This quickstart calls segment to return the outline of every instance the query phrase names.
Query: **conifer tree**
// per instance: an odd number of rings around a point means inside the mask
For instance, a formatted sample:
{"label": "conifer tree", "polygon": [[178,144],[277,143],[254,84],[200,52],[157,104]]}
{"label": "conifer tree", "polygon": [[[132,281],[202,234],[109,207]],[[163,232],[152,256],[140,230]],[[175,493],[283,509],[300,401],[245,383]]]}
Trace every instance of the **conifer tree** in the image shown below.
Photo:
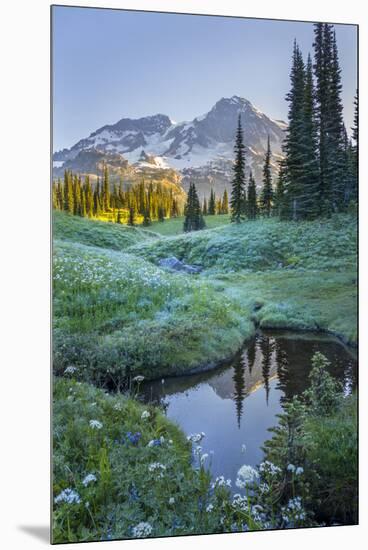
{"label": "conifer tree", "polygon": [[103,209],[106,213],[109,210],[110,206],[110,190],[109,175],[107,166],[104,163],[103,176]]}
{"label": "conifer tree", "polygon": [[131,226],[135,226],[135,209],[133,205],[134,204],[130,204],[128,209],[129,209],[128,221],[128,225]]}
{"label": "conifer tree", "polygon": [[271,156],[270,139],[268,135],[267,148],[264,161],[263,172],[263,185],[260,198],[260,205],[262,213],[265,217],[270,217],[272,211],[273,199],[272,177],[271,172]]}
{"label": "conifer tree", "polygon": [[286,164],[284,158],[279,164],[279,171],[276,186],[276,190],[274,200],[274,210],[276,215],[281,219],[287,219],[289,210],[288,207],[286,190],[287,186],[286,171]]}
{"label": "conifer tree", "polygon": [[245,160],[242,128],[240,115],[239,116],[234,149],[235,155],[234,169],[233,167],[234,174],[232,182],[231,205],[231,222],[240,223],[244,217],[243,206],[245,183],[245,176],[244,172],[245,166]]}
{"label": "conifer tree", "polygon": [[303,110],[303,123],[302,130],[303,134],[302,151],[302,156],[301,158],[303,169],[300,179],[300,201],[299,212],[300,218],[307,219],[312,219],[318,216],[320,210],[319,197],[319,170],[317,138],[317,130],[315,116],[315,98],[313,80],[313,74],[312,61],[309,54],[305,71],[304,101]]}
{"label": "conifer tree", "polygon": [[255,220],[258,216],[257,193],[256,188],[256,184],[251,171],[250,171],[248,183],[248,188],[247,211],[247,215],[249,220]]}
{"label": "conifer tree", "polygon": [[291,71],[290,76],[291,84],[291,88],[285,99],[289,102],[288,119],[289,122],[283,147],[286,161],[287,180],[287,191],[289,207],[289,215],[292,219],[296,220],[301,217],[301,206],[303,190],[303,183],[302,181],[304,168],[303,163],[303,141],[304,119],[305,95],[305,73],[304,64],[301,53],[295,40],[294,45]]}
{"label": "conifer tree", "polygon": [[205,226],[205,222],[201,211],[200,204],[198,196],[194,182],[191,182],[189,188],[186,205],[185,206],[185,218],[183,226],[183,231],[186,232],[203,229]]}
{"label": "conifer tree", "polygon": [[121,211],[119,209],[118,211],[116,223],[120,224],[124,223],[122,221]]}
{"label": "conifer tree", "polygon": [[204,196],[203,205],[202,212],[204,216],[208,215],[207,202],[206,196],[205,198]]}
{"label": "conifer tree", "polygon": [[216,201],[215,194],[212,188],[211,187],[210,197],[208,205],[208,215],[215,215],[216,211]]}
{"label": "conifer tree", "polygon": [[225,188],[223,195],[221,209],[221,213],[224,214],[228,214],[229,210],[229,206],[227,190]]}

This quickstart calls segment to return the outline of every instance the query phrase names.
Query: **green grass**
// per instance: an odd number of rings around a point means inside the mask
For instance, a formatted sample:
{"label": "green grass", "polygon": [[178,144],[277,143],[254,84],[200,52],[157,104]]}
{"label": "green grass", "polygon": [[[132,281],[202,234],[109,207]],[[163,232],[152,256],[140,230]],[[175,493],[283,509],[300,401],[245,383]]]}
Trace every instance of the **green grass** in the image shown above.
{"label": "green grass", "polygon": [[[56,216],[55,241],[54,298],[54,371],[59,374],[70,364],[80,366],[80,379],[120,387],[129,374],[141,374],[153,378],[212,367],[230,358],[254,331],[254,327],[302,330],[321,330],[333,333],[349,344],[356,344],[356,221],[353,216],[341,215],[328,220],[297,224],[273,220],[243,223],[239,226],[228,225],[175,237],[155,237],[154,233],[139,229],[95,222],[61,214]],[[189,263],[202,263],[205,272],[197,276],[171,273],[152,263],[172,254]]]}
{"label": "green grass", "polygon": [[150,378],[179,373],[219,362],[232,356],[241,346],[245,338],[250,336],[254,329],[248,312],[209,281],[196,277],[170,273],[144,260],[129,254],[56,240],[54,248],[54,365],[55,371],[58,375],[69,365],[78,365],[80,372],[80,378],[100,384],[112,384],[118,388],[128,375],[142,374]]}
{"label": "green grass", "polygon": [[159,238],[159,235],[153,233],[140,227],[131,227],[114,223],[86,219],[78,216],[73,216],[63,212],[54,211],[53,216],[53,238],[99,247],[115,250],[123,250],[132,245],[149,240]]}
{"label": "green grass", "polygon": [[[157,221],[153,222],[149,229],[163,236],[167,236],[182,235],[183,231],[184,215],[180,217],[168,219],[163,222],[159,222]],[[207,229],[212,229],[218,227],[220,227],[230,222],[230,215],[222,215],[204,216],[205,221]]]}

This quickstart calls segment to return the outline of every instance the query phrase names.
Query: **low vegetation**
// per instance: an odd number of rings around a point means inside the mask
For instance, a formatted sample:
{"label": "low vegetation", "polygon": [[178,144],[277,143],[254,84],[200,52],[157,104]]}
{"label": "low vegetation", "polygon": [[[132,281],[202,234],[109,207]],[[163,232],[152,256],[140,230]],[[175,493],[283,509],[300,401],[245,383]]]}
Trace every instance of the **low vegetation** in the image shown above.
{"label": "low vegetation", "polygon": [[186,440],[181,431],[168,420],[156,406],[143,406],[138,400],[141,378],[133,380],[130,396],[106,393],[92,386],[75,380],[75,369],[69,367],[54,383],[54,525],[53,536],[56,543],[142,537],[287,528],[320,525],[324,518],[330,523],[355,523],[357,518],[356,405],[354,397],[344,398],[342,390],[326,371],[326,359],[319,353],[313,359],[310,389],[287,405],[273,436],[266,444],[266,459],[255,469],[245,464],[239,469],[236,480],[227,480],[220,476],[213,480],[208,469],[211,458],[202,452],[200,443],[205,433],[191,434]]}

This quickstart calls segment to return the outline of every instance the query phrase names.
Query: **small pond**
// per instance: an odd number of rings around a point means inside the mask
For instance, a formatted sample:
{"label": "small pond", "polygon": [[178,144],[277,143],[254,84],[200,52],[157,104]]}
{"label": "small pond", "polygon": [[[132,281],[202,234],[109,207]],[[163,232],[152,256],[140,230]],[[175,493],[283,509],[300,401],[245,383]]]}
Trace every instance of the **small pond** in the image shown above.
{"label": "small pond", "polygon": [[205,373],[177,377],[146,383],[143,389],[145,402],[159,403],[164,406],[167,417],[176,422],[187,435],[204,431],[205,435],[201,442],[202,452],[210,454],[208,464],[214,476],[222,475],[235,481],[237,472],[242,464],[256,465],[263,460],[262,445],[271,435],[269,429],[277,424],[277,415],[282,412],[282,404],[294,396],[301,393],[308,385],[308,377],[311,367],[311,359],[316,350],[322,353],[331,361],[330,373],[344,384],[345,392],[349,394],[356,385],[357,373],[356,354],[331,336],[282,332],[263,332],[257,334],[228,365]]}

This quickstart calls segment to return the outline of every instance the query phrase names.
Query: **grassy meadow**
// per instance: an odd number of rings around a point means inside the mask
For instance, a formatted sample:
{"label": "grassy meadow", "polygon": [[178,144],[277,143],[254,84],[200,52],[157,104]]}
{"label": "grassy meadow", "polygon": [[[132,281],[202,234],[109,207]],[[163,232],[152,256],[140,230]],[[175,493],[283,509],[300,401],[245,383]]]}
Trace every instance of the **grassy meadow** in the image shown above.
{"label": "grassy meadow", "polygon": [[[140,377],[152,379],[211,368],[232,357],[258,327],[300,330],[321,330],[333,333],[351,345],[356,345],[356,220],[353,215],[341,214],[326,220],[298,223],[267,220],[230,225],[227,216],[207,216],[207,229],[183,235],[181,218],[154,223],[148,229],[85,219],[55,211],[54,218],[53,322],[54,368],[54,543],[181,534],[238,531],[316,525],[317,520],[310,511],[317,504],[310,495],[310,485],[303,473],[320,467],[321,472],[336,468],[343,483],[354,483],[341,473],[354,452],[355,409],[353,405],[330,410],[322,416],[303,418],[304,449],[298,476],[289,477],[277,440],[269,452],[270,458],[252,474],[257,482],[251,497],[242,490],[231,496],[229,479],[212,479],[208,469],[210,457],[204,456],[200,448],[201,433],[187,440],[179,428],[167,420],[160,408],[142,405],[139,398]],[[173,272],[159,267],[159,260],[173,256],[189,264],[202,265],[202,271],[195,275]],[[352,435],[339,459],[333,453],[344,425]],[[342,503],[329,493],[324,496],[324,507],[336,506],[336,517],[342,518],[346,511]],[[274,497],[286,483],[288,499],[275,502]],[[312,432],[317,446],[307,447],[308,436]],[[302,495],[310,509],[304,507],[295,495]],[[317,478],[313,477],[315,493],[321,490]],[[320,450],[326,440],[322,463]],[[331,491],[337,478],[330,478]]]}

